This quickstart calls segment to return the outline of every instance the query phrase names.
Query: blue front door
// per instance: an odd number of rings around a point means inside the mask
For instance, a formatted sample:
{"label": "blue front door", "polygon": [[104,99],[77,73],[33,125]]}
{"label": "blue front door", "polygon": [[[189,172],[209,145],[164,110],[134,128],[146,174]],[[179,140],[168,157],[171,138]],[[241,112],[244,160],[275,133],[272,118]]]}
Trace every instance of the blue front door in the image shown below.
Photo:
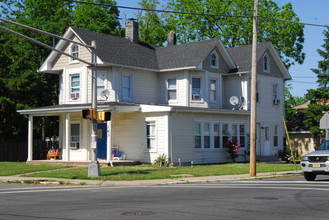
{"label": "blue front door", "polygon": [[107,151],[107,124],[105,123],[98,123],[97,126],[98,133],[97,150],[97,158],[104,159],[106,159]]}

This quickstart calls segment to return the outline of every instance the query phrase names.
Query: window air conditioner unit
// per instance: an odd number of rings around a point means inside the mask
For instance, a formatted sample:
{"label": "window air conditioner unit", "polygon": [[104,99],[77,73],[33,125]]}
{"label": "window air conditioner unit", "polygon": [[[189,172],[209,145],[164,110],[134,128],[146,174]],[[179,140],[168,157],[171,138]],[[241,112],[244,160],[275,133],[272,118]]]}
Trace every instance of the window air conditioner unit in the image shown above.
{"label": "window air conditioner unit", "polygon": [[201,100],[200,94],[193,94],[192,96],[192,100]]}
{"label": "window air conditioner unit", "polygon": [[71,93],[71,99],[74,99],[75,100],[79,98],[79,93]]}
{"label": "window air conditioner unit", "polygon": [[278,99],[273,99],[273,103],[274,105],[278,105],[280,102],[280,100]]}

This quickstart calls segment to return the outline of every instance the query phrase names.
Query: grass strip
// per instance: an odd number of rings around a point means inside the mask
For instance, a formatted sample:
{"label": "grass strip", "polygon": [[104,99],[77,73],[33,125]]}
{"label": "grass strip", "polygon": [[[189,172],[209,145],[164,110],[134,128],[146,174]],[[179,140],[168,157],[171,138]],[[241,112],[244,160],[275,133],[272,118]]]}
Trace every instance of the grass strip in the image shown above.
{"label": "grass strip", "polygon": [[54,170],[59,169],[72,167],[70,166],[60,165],[46,164],[38,165],[32,164],[28,164],[24,162],[0,162],[0,176],[9,176],[22,174],[27,173],[43,171]]}
{"label": "grass strip", "polygon": [[[79,167],[65,170],[61,170],[49,172],[42,172],[23,176],[32,177],[63,178],[64,179],[76,179],[112,181],[125,180],[140,180],[163,179],[170,179],[179,178],[183,176],[211,176],[224,175],[249,174],[249,163],[231,163],[229,164],[203,165],[194,165],[193,167],[187,166],[180,166],[168,168],[169,167],[157,167],[149,165],[133,166],[102,167],[101,168],[101,176],[92,178],[88,177],[88,168],[84,167]],[[297,168],[292,164],[277,164],[257,163],[257,173],[270,172],[274,173],[282,171],[293,171]]]}

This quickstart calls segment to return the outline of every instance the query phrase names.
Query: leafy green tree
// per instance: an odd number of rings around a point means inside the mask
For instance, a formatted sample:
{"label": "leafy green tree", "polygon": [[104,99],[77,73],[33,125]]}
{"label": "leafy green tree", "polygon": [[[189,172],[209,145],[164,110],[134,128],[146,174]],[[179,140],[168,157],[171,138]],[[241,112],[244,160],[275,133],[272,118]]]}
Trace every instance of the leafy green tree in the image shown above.
{"label": "leafy green tree", "polygon": [[305,103],[309,100],[305,97],[295,96],[293,96],[290,91],[292,89],[292,85],[291,84],[287,84],[285,87],[285,118],[287,122],[291,120],[294,116],[296,114],[296,110],[295,110],[292,108]]}
{"label": "leafy green tree", "polygon": [[123,34],[123,29],[120,28],[119,17],[119,11],[116,6],[115,8],[116,2],[112,0],[86,0],[83,2],[93,3],[97,4],[75,4],[74,9],[72,15],[72,26],[83,29],[97,32],[102,33],[114,35],[119,35]]}
{"label": "leafy green tree", "polygon": [[[57,104],[58,96],[58,75],[38,73],[37,70],[49,54],[49,50],[10,33],[0,29],[0,116],[0,135],[2,140],[19,136],[26,137],[26,123],[23,116],[19,115],[16,110]],[[113,34],[120,34],[122,30],[119,23],[118,18],[119,13],[116,7],[89,6],[77,4],[70,1],[60,0],[47,1],[39,0],[2,0],[0,6],[0,16],[7,19],[36,28],[59,35],[63,35],[67,28],[72,25],[89,30]],[[13,30],[26,35],[49,45],[56,43],[53,39],[47,35],[34,32],[24,28],[8,24],[2,22],[0,25],[5,26]],[[42,128],[41,124],[49,123],[46,120],[36,120],[35,124],[38,130]],[[88,2],[101,2],[115,6],[117,2],[109,0],[101,1],[96,0]]]}
{"label": "leafy green tree", "polygon": [[[153,11],[147,11],[142,13],[138,19],[139,21],[139,29],[140,41],[156,45],[163,46],[163,43],[166,41],[167,37],[167,27],[157,13]],[[159,4],[159,0],[142,0],[139,4],[143,9],[147,9],[152,10],[156,9]]]}
{"label": "leafy green tree", "polygon": [[318,49],[317,51],[319,55],[324,59],[318,61],[318,68],[311,70],[317,75],[318,79],[319,88],[315,89],[308,90],[307,98],[312,101],[308,108],[305,112],[306,116],[304,123],[309,127],[311,132],[315,134],[318,134],[322,132],[319,128],[319,122],[322,116],[324,111],[329,111],[329,103],[328,105],[329,97],[329,27],[323,32],[325,37],[324,42],[322,46],[323,49]]}
{"label": "leafy green tree", "polygon": [[[199,15],[193,14],[170,13],[166,21],[166,25],[170,26],[177,34],[177,39],[179,43],[184,43],[212,38],[220,38],[225,46],[229,47],[233,47],[252,43],[252,31],[253,1],[246,0],[173,0],[168,3],[167,8],[176,12],[195,13]],[[291,3],[286,4],[280,7],[272,0],[259,0],[259,21],[258,42],[264,42],[271,41],[286,65],[288,67],[296,62],[302,64],[306,55],[302,52],[304,40],[303,25],[295,23],[277,21],[273,18],[297,22],[299,19],[293,10]],[[211,16],[213,15],[221,15],[219,16]]]}

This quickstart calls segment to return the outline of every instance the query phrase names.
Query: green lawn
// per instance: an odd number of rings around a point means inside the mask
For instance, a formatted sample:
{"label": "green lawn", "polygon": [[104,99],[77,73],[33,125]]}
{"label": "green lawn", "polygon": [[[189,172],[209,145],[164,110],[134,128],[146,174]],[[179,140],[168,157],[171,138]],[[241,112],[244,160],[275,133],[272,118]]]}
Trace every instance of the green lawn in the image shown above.
{"label": "green lawn", "polygon": [[[149,165],[135,166],[101,167],[101,177],[88,178],[88,168],[84,167],[79,167],[71,169],[48,172],[43,172],[27,175],[24,176],[33,177],[64,178],[67,179],[83,179],[106,180],[137,180],[158,179],[175,178],[183,176],[205,176],[224,175],[245,174],[249,174],[249,163],[229,163],[231,164],[209,165],[196,165],[192,167],[188,166],[175,167],[171,168],[163,167],[157,167]],[[274,173],[282,171],[291,171],[300,170],[299,165],[296,166],[292,164],[277,164],[257,163],[257,173],[266,172],[270,172]]]}
{"label": "green lawn", "polygon": [[33,172],[44,171],[67,168],[71,166],[55,165],[50,165],[46,164],[40,165],[35,165],[27,164],[23,162],[0,162],[0,176],[8,176],[21,174]]}

